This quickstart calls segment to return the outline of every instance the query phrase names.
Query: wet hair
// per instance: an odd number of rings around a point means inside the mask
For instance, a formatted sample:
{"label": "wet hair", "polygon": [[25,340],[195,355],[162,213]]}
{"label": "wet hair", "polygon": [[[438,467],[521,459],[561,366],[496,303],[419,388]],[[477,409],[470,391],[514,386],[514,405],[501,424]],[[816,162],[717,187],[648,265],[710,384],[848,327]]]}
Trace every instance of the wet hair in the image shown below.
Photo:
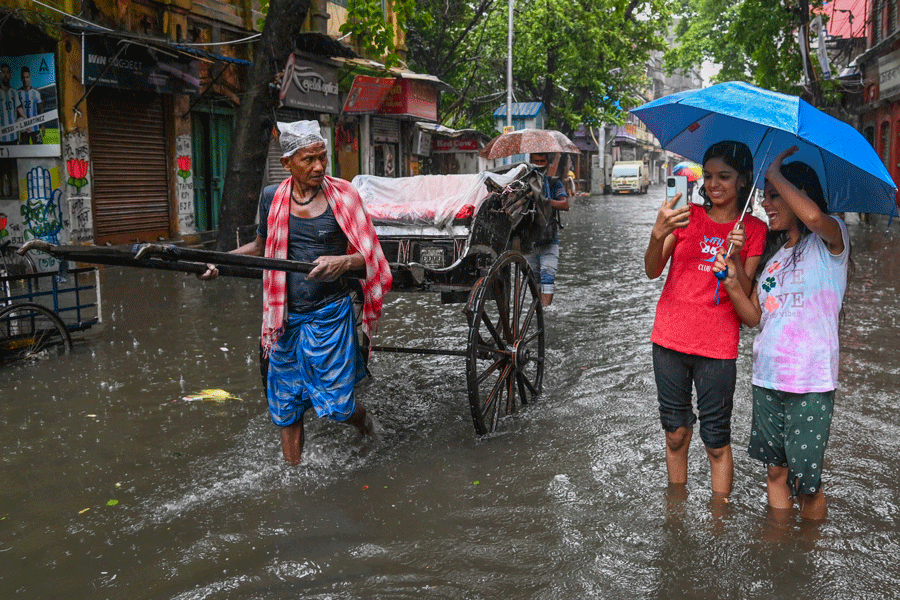
{"label": "wet hair", "polygon": [[[829,212],[823,189],[816,171],[809,165],[800,160],[781,165],[781,174],[793,185],[808,196],[825,215]],[[758,281],[766,265],[775,253],[786,244],[789,238],[789,232],[785,230],[774,230],[768,229],[766,236],[766,242],[755,276]],[[809,236],[812,232],[802,220],[797,217],[797,224],[800,237],[798,241],[794,246],[788,263],[785,267],[795,264],[798,256],[807,242]],[[850,255],[852,251],[848,240],[848,282],[852,277],[856,268]],[[844,312],[842,307],[839,319],[843,322]]]}
{"label": "wet hair", "polygon": [[[714,144],[708,148],[703,158],[703,167],[709,160],[718,158],[737,171],[739,177],[743,175],[744,183],[737,191],[737,203],[741,209],[746,204],[748,213],[752,208],[747,202],[753,187],[753,156],[749,148],[741,142],[726,140]],[[699,188],[699,194],[704,200],[703,206],[707,209],[712,208],[712,203],[705,191],[705,184]]]}
{"label": "wet hair", "polygon": [[[781,166],[781,173],[790,183],[803,192],[815,203],[822,212],[827,214],[828,208],[818,176],[814,169],[804,162],[795,161]],[[774,230],[768,229],[765,247],[756,274],[757,279],[770,258],[788,241],[789,232],[785,230]],[[799,249],[803,246],[804,242],[811,231],[801,219],[797,218],[797,224],[800,235],[798,242],[794,247],[791,262],[795,261]]]}

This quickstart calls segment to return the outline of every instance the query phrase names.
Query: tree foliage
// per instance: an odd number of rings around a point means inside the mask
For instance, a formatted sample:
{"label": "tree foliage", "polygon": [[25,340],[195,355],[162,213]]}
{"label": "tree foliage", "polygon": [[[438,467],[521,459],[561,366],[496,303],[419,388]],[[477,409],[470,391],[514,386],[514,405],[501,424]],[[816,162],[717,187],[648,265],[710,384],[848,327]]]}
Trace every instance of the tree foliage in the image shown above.
{"label": "tree foliage", "polygon": [[[570,132],[580,124],[622,120],[621,107],[639,103],[637,93],[646,87],[646,64],[651,50],[663,50],[663,35],[670,22],[672,0],[516,0],[514,13],[513,88],[515,101],[542,101],[548,114],[548,127]],[[410,24],[408,38],[410,66],[437,76],[454,87],[458,93],[451,103],[442,98],[442,122],[450,126],[474,126],[486,132],[494,132],[493,111],[506,101],[508,3],[501,0],[477,0],[471,3],[452,0],[420,0],[420,10]]]}
{"label": "tree foliage", "polygon": [[[707,60],[721,65],[721,69],[715,78],[715,82],[732,81],[744,81],[762,87],[786,93],[799,94],[804,92],[800,85],[804,74],[802,57],[796,35],[804,18],[800,4],[795,0],[785,3],[768,0],[742,0],[726,3],[715,0],[682,0],[681,19],[676,31],[678,44],[666,53],[666,64],[670,69]],[[811,0],[807,3],[812,11],[822,6],[822,0]]]}
{"label": "tree foliage", "polygon": [[415,0],[352,0],[348,1],[348,18],[340,27],[341,34],[353,34],[363,54],[370,57],[383,59],[386,69],[399,64],[397,37],[396,32],[405,30],[415,11]]}

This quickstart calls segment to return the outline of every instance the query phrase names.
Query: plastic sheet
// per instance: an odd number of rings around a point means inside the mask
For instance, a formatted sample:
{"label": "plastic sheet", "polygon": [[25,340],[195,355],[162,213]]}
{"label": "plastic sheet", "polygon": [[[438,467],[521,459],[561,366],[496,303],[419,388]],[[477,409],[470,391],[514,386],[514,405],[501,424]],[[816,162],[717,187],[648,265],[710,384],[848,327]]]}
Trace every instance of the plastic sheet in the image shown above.
{"label": "plastic sheet", "polygon": [[464,217],[476,213],[489,193],[484,182],[488,177],[503,187],[528,172],[528,166],[520,165],[504,174],[486,172],[462,175],[424,175],[400,178],[390,178],[367,175],[357,175],[351,182],[361,195],[366,209],[373,220],[385,222],[435,226],[442,229],[450,226],[457,215]]}

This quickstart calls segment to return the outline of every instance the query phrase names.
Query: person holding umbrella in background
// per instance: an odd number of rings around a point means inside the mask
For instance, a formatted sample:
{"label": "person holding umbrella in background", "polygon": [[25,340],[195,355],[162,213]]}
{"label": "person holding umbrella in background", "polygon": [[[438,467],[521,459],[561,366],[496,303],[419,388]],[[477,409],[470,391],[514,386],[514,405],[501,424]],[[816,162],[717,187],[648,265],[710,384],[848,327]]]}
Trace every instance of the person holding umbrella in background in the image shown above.
{"label": "person holding umbrella in background", "polygon": [[740,321],[725,291],[719,292],[711,269],[717,253],[728,247],[735,266],[732,270],[735,293],[750,294],[750,276],[756,271],[764,246],[766,225],[752,215],[741,218],[753,188],[753,157],[748,147],[740,142],[723,141],[708,147],[703,159],[704,184],[699,192],[705,204],[673,208],[681,194],[664,202],[658,213],[645,256],[645,272],[650,279],[658,278],[669,263],[669,272],[658,303],[652,335],[654,370],[658,393],[660,421],[665,432],[666,467],[670,486],[686,485],[688,451],[697,417],[692,407],[692,385],[696,388],[701,437],[709,459],[713,496],[725,500],[732,492],[733,466],[730,423],[735,385]]}
{"label": "person holding umbrella in background", "polygon": [[757,289],[749,298],[735,274],[741,271],[732,258],[718,254],[714,268],[716,272],[727,272],[723,285],[744,325],[761,328],[754,341],[752,390],[753,416],[749,454],[767,466],[767,494],[769,507],[779,510],[791,509],[796,497],[803,519],[822,520],[828,515],[821,480],[825,449],[830,431],[838,375],[839,343],[838,335],[843,299],[852,265],[847,228],[841,219],[829,215],[822,187],[815,170],[803,162],[782,163],[799,149],[795,145],[779,154],[766,171],[764,207],[770,228],[763,257],[755,276]]}
{"label": "person holding umbrella in background", "polygon": [[[559,234],[560,222],[559,211],[568,211],[570,207],[567,192],[560,177],[551,177],[548,172],[557,156],[545,153],[531,153],[530,158],[531,162],[544,176],[542,192],[545,198],[549,199],[551,207],[551,217],[539,240],[535,242],[533,251],[526,257],[541,287],[541,300],[544,307],[551,306],[555,289],[555,278],[558,267],[559,257]],[[558,169],[562,170],[563,166],[561,161]]]}

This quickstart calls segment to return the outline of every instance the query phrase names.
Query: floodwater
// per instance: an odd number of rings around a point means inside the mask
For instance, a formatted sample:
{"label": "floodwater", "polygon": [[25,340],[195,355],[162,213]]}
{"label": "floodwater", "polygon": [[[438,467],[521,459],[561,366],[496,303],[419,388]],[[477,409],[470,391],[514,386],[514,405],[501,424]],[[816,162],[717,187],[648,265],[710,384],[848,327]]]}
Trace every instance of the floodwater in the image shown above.
{"label": "floodwater", "polygon": [[[260,388],[256,352],[261,300],[260,282],[222,279],[205,284],[180,274],[107,268],[101,275],[104,324],[67,356],[2,368],[0,385],[0,598],[252,599],[474,599],[791,598],[868,599],[900,597],[900,414],[895,386],[900,379],[900,294],[900,226],[883,217],[871,226],[848,214],[856,271],[847,296],[840,384],[825,473],[830,519],[816,528],[771,516],[766,509],[763,468],[747,456],[751,330],[743,334],[734,420],[735,484],[730,505],[712,505],[705,454],[698,443],[693,446],[686,497],[668,492],[648,340],[661,283],[643,276],[643,253],[663,190],[653,187],[649,196],[578,198],[565,222],[558,293],[547,317],[548,368],[542,397],[487,438],[475,437],[466,397],[464,358],[375,354],[371,367],[375,378],[358,393],[380,423],[381,444],[368,452],[353,443],[353,430],[308,416],[306,452],[300,468],[285,467]],[[380,327],[379,343],[463,349],[466,331],[459,305],[442,306],[435,295],[392,295]],[[183,398],[207,388],[223,389],[241,400],[189,401]]]}

